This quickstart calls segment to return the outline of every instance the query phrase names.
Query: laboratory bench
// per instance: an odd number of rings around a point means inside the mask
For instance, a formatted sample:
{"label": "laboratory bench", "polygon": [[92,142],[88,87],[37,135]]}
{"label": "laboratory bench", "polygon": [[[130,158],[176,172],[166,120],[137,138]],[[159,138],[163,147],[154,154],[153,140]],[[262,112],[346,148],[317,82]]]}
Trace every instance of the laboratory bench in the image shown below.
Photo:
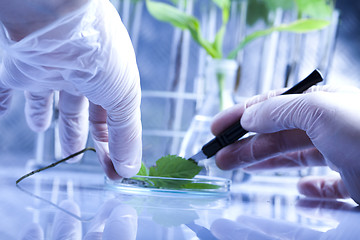
{"label": "laboratory bench", "polygon": [[181,192],[134,191],[130,188],[118,188],[105,180],[104,175],[99,172],[71,171],[52,169],[33,175],[16,185],[16,180],[26,172],[25,168],[1,167],[0,174],[1,195],[0,202],[0,239],[163,239],[306,239],[360,239],[360,213],[356,203],[351,200],[330,200],[308,199],[298,193],[296,187],[297,177],[262,175],[253,176],[241,183],[232,183],[229,193],[202,194]]}

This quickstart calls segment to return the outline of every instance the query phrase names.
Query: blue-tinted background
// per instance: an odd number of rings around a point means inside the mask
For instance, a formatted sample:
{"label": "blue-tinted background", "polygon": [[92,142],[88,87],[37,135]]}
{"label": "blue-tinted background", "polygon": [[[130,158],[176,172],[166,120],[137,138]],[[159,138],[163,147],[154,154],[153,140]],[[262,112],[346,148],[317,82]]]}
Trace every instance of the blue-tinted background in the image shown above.
{"label": "blue-tinted background", "polygon": [[[157,21],[148,13],[144,3],[138,0],[137,5],[124,1],[112,1],[120,13],[134,43],[141,79],[141,84],[143,93],[142,106],[143,142],[143,152],[144,160],[151,163],[165,154],[175,154],[195,112],[195,104],[197,96],[202,91],[195,87],[201,64],[201,52],[198,46],[189,36],[183,35],[168,24]],[[335,3],[340,15],[336,43],[327,73],[327,83],[346,84],[360,86],[359,73],[360,47],[359,15],[360,5],[357,1],[340,0]],[[24,116],[24,100],[22,92],[14,92],[11,109],[0,118],[0,163],[6,165],[25,165],[28,160],[36,158],[36,147],[38,136],[27,127]],[[259,60],[265,43],[268,39],[264,38],[255,41],[245,49],[243,59],[242,87],[238,97],[249,97],[258,92],[254,88],[254,81],[258,81]],[[282,43],[277,45],[276,52],[276,64],[274,68],[274,78],[280,82],[274,82],[273,87],[282,87],[285,65],[283,62],[285,58],[290,44]],[[53,126],[45,133],[43,161],[50,161],[54,160],[54,130]],[[232,48],[236,39],[236,31],[239,26],[233,17],[227,31],[228,36],[225,47],[226,51]],[[185,81],[182,91],[178,73],[179,64],[179,50],[184,43],[182,50],[189,55],[180,66],[188,68],[183,74]],[[200,17],[209,9],[208,1],[197,1],[194,5],[194,14]],[[298,76],[303,78],[313,66],[311,57],[304,57]],[[259,19],[254,25],[246,27],[248,32],[266,27],[265,19]],[[184,101],[180,114],[181,120],[178,126],[174,126],[175,119],[180,117],[174,112],[179,101]],[[87,164],[94,165],[99,168],[94,154],[86,154],[85,160]],[[284,41],[288,37],[285,33],[278,36],[278,42]],[[178,91],[181,96],[189,96],[184,98],[176,98]],[[306,48],[311,49],[314,45],[307,43]],[[130,4],[130,11],[127,11],[126,3]],[[284,13],[283,18],[287,18],[290,14]],[[244,1],[234,1],[234,4],[239,4]],[[139,24],[133,23],[139,20]],[[313,39],[311,35],[308,39]]]}

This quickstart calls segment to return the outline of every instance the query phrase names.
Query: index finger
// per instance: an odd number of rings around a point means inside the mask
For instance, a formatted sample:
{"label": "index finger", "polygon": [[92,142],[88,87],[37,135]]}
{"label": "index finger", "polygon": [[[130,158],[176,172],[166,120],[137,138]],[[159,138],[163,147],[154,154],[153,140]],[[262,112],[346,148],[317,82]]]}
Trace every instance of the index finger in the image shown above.
{"label": "index finger", "polygon": [[245,102],[241,104],[238,104],[221,112],[215,116],[211,126],[211,130],[214,135],[216,136],[220,134],[222,132],[226,130],[226,129],[237,121],[241,121],[240,120],[245,110],[249,107],[255,104],[266,100],[275,96],[277,96],[284,92],[286,90],[284,87],[283,89],[279,89],[275,90],[262,94],[254,96],[250,98]]}

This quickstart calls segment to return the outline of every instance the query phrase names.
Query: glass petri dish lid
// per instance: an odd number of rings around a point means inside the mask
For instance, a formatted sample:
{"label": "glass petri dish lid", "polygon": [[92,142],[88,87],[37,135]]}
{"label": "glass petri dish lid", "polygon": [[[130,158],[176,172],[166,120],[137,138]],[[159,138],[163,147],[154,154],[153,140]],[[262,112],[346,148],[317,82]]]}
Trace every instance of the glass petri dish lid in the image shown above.
{"label": "glass petri dish lid", "polygon": [[169,193],[192,194],[208,195],[221,194],[225,194],[229,193],[231,184],[231,180],[223,178],[218,177],[214,177],[202,175],[198,175],[191,179],[183,178],[158,177],[150,176],[139,176],[137,175],[132,178],[124,178],[120,180],[112,180],[106,177],[105,178],[105,182],[107,187],[111,189],[118,190],[136,192],[140,193],[149,192],[159,193],[162,192]]}

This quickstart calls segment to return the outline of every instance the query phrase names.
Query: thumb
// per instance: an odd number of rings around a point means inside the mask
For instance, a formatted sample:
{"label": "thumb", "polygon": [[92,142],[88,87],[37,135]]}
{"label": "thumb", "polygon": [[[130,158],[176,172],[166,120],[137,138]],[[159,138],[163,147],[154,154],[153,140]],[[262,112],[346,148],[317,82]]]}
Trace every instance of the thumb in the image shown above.
{"label": "thumb", "polygon": [[327,176],[323,177],[317,176],[309,176],[301,179],[298,183],[298,189],[300,193],[308,197],[319,198],[333,198],[331,199],[338,198],[349,198],[350,196],[341,178],[337,176]]}

